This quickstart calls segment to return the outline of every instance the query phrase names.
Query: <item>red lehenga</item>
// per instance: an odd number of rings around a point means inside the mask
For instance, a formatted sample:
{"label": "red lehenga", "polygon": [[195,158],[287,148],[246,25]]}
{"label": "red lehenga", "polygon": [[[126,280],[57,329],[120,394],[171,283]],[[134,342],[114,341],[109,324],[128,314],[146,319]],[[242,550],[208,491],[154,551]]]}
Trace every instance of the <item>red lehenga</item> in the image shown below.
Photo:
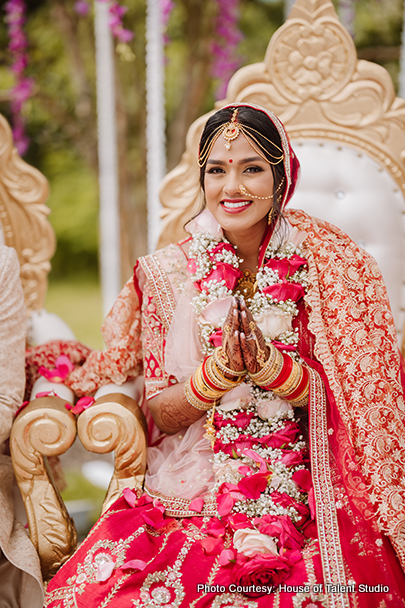
{"label": "red lehenga", "polygon": [[[294,534],[284,542],[286,560],[259,553],[248,559],[223,560],[227,550],[232,549],[232,535],[243,515],[218,517],[216,497],[212,492],[212,469],[199,470],[200,458],[208,463],[212,448],[202,437],[202,421],[196,424],[201,433],[187,438],[187,432],[162,440],[150,420],[150,451],[154,459],[145,484],[148,493],[138,498],[129,490],[101,517],[79,549],[50,582],[45,605],[52,608],[126,606],[178,607],[311,608],[322,606],[337,608],[395,608],[405,605],[405,550],[403,531],[405,520],[404,479],[403,464],[405,460],[404,408],[399,351],[392,317],[382,279],[374,261],[339,230],[293,209],[286,214],[290,223],[306,233],[305,254],[309,269],[309,288],[296,322],[300,331],[299,353],[312,369],[308,429],[303,418],[300,432],[307,435],[313,486],[312,499],[303,518],[304,544],[297,553]],[[155,395],[177,380],[165,368],[165,349],[179,296],[179,288],[187,279],[187,261],[181,246],[175,245],[140,260],[135,283],[127,283],[104,327],[108,351],[90,354],[85,364],[70,375],[69,384],[79,393],[87,394],[106,382],[121,382],[144,371],[146,399]],[[173,473],[167,464],[177,448],[176,440],[183,447],[183,464],[189,459],[191,473],[181,467]],[[182,497],[182,482],[199,487],[202,501]],[[157,490],[159,483],[168,488],[173,479],[171,494]],[[206,442],[195,455],[193,449],[199,441]],[[160,462],[164,473],[154,475]]]}

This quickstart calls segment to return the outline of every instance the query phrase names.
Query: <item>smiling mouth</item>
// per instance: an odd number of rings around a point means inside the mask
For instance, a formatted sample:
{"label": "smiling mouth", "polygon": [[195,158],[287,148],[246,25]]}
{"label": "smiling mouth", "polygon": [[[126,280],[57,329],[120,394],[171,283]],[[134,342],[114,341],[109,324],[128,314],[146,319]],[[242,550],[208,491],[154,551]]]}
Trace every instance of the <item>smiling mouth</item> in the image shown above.
{"label": "smiling mouth", "polygon": [[221,205],[228,209],[233,209],[245,207],[253,203],[251,202],[253,201],[246,200],[244,201],[233,202],[229,201],[221,201]]}

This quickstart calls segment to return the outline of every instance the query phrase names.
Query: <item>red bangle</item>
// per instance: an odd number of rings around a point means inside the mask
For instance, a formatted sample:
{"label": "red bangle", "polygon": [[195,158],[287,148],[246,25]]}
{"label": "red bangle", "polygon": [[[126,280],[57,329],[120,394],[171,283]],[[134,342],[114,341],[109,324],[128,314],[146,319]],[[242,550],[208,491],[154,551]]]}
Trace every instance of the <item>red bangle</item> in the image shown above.
{"label": "red bangle", "polygon": [[292,358],[288,355],[282,353],[283,358],[284,360],[284,364],[281,371],[274,381],[264,387],[267,390],[271,390],[280,386],[287,380],[292,370],[293,362]]}
{"label": "red bangle", "polygon": [[202,370],[203,379],[207,385],[208,386],[212,389],[218,391],[218,390],[222,390],[220,386],[215,385],[209,377],[206,371],[206,362],[208,358],[209,357],[206,357],[203,362],[201,370]]}
{"label": "red bangle", "polygon": [[303,368],[303,372],[301,380],[297,388],[290,394],[286,397],[289,400],[293,400],[302,394],[307,387],[309,383],[309,376],[308,371],[304,366]]}

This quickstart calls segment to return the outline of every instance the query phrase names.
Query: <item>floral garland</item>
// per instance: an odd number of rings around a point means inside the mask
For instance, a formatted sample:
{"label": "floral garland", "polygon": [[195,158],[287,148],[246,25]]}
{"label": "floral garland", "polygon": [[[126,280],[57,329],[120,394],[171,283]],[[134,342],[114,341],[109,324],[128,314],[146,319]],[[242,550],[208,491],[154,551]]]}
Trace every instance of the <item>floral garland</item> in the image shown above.
{"label": "floral garland", "polygon": [[[313,517],[313,494],[307,447],[292,406],[288,402],[257,386],[249,379],[222,398],[220,406],[207,412],[208,424],[215,430],[213,465],[216,481],[214,489],[217,497],[218,512],[224,525],[233,533],[233,549],[224,549],[220,560],[222,565],[233,564],[233,577],[239,583],[251,579],[259,571],[267,571],[267,583],[280,583],[290,575],[292,566],[301,559],[301,552],[307,538],[315,536]],[[292,231],[288,240],[277,249],[270,243],[267,247],[262,265],[256,276],[257,292],[246,302],[267,341],[300,360],[297,349],[299,334],[292,327],[292,320],[298,313],[297,301],[304,296],[307,283],[306,261],[299,245],[295,244]],[[238,281],[243,276],[239,268],[240,261],[233,246],[222,236],[215,237],[206,232],[196,232],[190,245],[188,269],[193,283],[200,293],[191,301],[198,320],[202,345],[206,343],[205,354],[209,355],[222,341],[222,328],[233,294],[238,294]]]}
{"label": "floral garland", "polygon": [[[283,350],[293,352],[298,344],[298,332],[292,328],[292,320],[298,314],[297,301],[304,295],[307,284],[306,260],[302,256],[302,248],[289,240],[276,250],[270,242],[266,249],[263,263],[256,276],[258,290],[247,303],[258,326],[261,330],[267,342],[271,342]],[[239,259],[233,246],[224,237],[215,237],[208,233],[197,232],[193,236],[189,252],[188,270],[195,286],[200,292],[193,300],[193,308],[198,318],[203,354],[210,355],[222,341],[222,327],[230,305],[232,294],[241,295],[236,286],[243,273],[239,270]]]}

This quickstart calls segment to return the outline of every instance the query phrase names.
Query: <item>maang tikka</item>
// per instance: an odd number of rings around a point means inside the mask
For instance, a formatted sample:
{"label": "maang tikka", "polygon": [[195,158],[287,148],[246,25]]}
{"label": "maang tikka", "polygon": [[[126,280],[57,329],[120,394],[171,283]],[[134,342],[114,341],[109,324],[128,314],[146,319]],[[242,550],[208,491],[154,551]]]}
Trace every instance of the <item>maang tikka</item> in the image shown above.
{"label": "maang tikka", "polygon": [[[237,122],[239,109],[237,106],[233,111],[230,121],[217,127],[214,131],[211,138],[206,141],[202,149],[199,150],[198,164],[200,168],[204,166],[208,158],[215,143],[222,133],[225,140],[225,147],[228,151],[231,147],[231,143],[242,133],[247,137],[250,144],[260,157],[268,163],[275,166],[284,160],[284,155],[283,151],[276,143],[272,141],[253,127]],[[272,155],[268,148],[267,150],[258,138],[258,135],[266,141],[280,154]],[[270,158],[274,159],[273,162]]]}
{"label": "maang tikka", "polygon": [[224,139],[226,140],[225,147],[228,151],[231,147],[231,142],[237,138],[240,134],[240,130],[238,124],[236,120],[238,112],[238,108],[235,108],[232,115],[231,120],[225,127],[222,133]]}

